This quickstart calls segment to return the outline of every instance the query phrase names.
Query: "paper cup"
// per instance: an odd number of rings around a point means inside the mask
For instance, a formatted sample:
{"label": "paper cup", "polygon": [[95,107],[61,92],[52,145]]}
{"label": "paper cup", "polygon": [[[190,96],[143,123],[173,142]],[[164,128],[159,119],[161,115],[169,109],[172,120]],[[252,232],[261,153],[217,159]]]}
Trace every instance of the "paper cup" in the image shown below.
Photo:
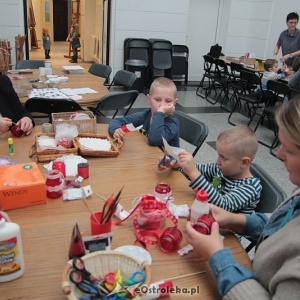
{"label": "paper cup", "polygon": [[45,61],[45,68],[52,68],[52,63],[49,61]]}
{"label": "paper cup", "polygon": [[100,221],[102,216],[102,212],[95,212],[97,213],[93,213],[90,217],[91,231],[91,235],[97,235],[111,232],[111,225],[112,225],[111,221],[101,224]]}
{"label": "paper cup", "polygon": [[39,67],[39,76],[42,77],[40,76],[45,76],[46,74],[46,68],[44,67]]}
{"label": "paper cup", "polygon": [[48,75],[52,75],[52,68],[45,68],[46,72],[46,77]]}

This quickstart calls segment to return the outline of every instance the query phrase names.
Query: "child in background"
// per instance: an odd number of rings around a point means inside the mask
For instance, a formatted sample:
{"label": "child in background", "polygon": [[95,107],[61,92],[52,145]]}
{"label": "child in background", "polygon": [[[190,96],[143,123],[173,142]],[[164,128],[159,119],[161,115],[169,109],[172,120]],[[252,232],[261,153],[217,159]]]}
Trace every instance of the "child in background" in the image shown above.
{"label": "child in background", "polygon": [[45,59],[49,59],[51,58],[49,54],[50,54],[51,44],[51,42],[48,30],[47,28],[43,28],[42,30],[42,34],[43,46],[45,53]]}
{"label": "child in background", "polygon": [[263,96],[265,101],[273,98],[273,93],[268,91],[267,88],[267,82],[270,80],[278,80],[283,78],[287,76],[288,74],[288,69],[286,65],[285,65],[280,69],[278,65],[278,61],[275,59],[267,59],[264,64],[264,68],[265,70],[264,72],[261,80],[263,92],[260,87],[257,88],[255,92],[259,98]]}
{"label": "child in background", "polygon": [[288,84],[290,87],[299,91],[300,91],[300,57],[296,57],[293,63],[292,67],[292,71],[294,72],[290,79],[289,78]]}
{"label": "child in background", "polygon": [[177,89],[173,81],[164,77],[159,77],[154,80],[150,87],[149,93],[147,96],[148,101],[151,108],[119,118],[115,118],[110,122],[108,130],[110,135],[116,138],[124,139],[125,133],[120,126],[132,123],[136,127],[143,125],[143,128],[139,131],[148,136],[149,145],[156,146],[163,146],[162,136],[164,137],[171,146],[179,147],[179,126],[177,118],[172,115],[175,110],[175,105],[177,101],[176,92],[177,94]]}
{"label": "child in background", "polygon": [[189,185],[193,190],[205,189],[208,194],[209,202],[226,210],[232,212],[253,213],[259,201],[262,188],[259,179],[253,177],[250,170],[250,166],[256,154],[258,147],[258,142],[255,133],[248,127],[243,125],[239,125],[226,130],[219,134],[216,143],[216,148],[218,155],[216,163],[202,164],[196,164],[192,155],[185,151],[179,153],[179,162],[166,160],[165,166],[159,166],[159,170],[164,170],[171,167],[180,170],[190,181]]}

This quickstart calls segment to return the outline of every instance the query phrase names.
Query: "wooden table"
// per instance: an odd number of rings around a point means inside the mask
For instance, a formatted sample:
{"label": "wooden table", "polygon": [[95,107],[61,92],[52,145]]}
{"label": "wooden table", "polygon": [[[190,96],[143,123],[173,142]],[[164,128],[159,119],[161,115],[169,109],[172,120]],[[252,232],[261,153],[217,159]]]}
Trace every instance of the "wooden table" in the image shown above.
{"label": "wooden table", "polygon": [[[0,295],[2,300],[15,299],[51,299],[55,300],[66,299],[61,290],[61,278],[62,272],[66,265],[71,238],[72,229],[77,221],[81,231],[87,235],[90,233],[89,214],[82,200],[66,201],[49,199],[47,204],[8,211],[10,218],[20,225],[23,242],[24,255],[26,267],[25,274],[14,281],[0,284]],[[118,157],[106,158],[88,158],[90,169],[90,178],[83,181],[82,186],[90,184],[93,190],[93,195],[86,201],[92,211],[101,211],[103,202],[96,194],[98,193],[106,197],[116,192],[124,185],[120,203],[128,210],[134,198],[144,193],[152,193],[156,184],[161,181],[167,182],[171,185],[172,191],[176,204],[191,204],[194,199],[194,193],[188,186],[188,182],[182,174],[176,171],[161,173],[156,170],[157,162],[161,152],[157,147],[152,147],[147,145],[146,137],[137,132],[127,134],[127,135]],[[174,285],[183,288],[199,287],[200,294],[192,296],[171,294],[170,299],[184,299],[188,297],[195,299],[219,299],[216,283],[207,263],[199,261],[196,254],[192,252],[182,258],[176,254],[166,254],[157,246],[149,249],[152,259],[152,282],[177,276],[206,270],[204,274],[182,278],[174,281]],[[135,240],[132,217],[120,226],[113,226],[113,234],[112,249],[124,245],[132,245]],[[15,159],[17,163],[32,161],[28,157],[28,150],[34,139],[33,133],[31,136],[18,139],[14,139]],[[225,236],[225,245],[231,248],[237,260],[246,267],[251,268],[251,264],[248,256],[241,245],[231,233]],[[11,133],[0,135],[0,156],[7,155],[7,139]],[[107,134],[107,125],[98,123],[98,133]],[[186,219],[179,219],[179,228],[184,231]],[[184,247],[187,243],[185,236],[180,246]],[[43,165],[39,164],[41,171],[45,172]],[[35,130],[38,134],[41,128],[38,126]]]}
{"label": "wooden table", "polygon": [[[61,76],[66,76],[69,78],[67,82],[60,82],[58,89],[69,88],[90,88],[93,90],[97,91],[97,93],[81,95],[82,99],[77,101],[82,107],[95,106],[99,102],[100,98],[108,93],[108,89],[103,85],[104,79],[93,75],[89,73],[85,70],[84,73],[70,74],[66,73],[66,71],[62,69],[53,69],[53,74]],[[16,91],[17,92],[22,103],[25,103],[32,88],[32,83],[29,81],[32,80],[39,79],[39,70],[34,68],[32,73],[8,74],[10,78]]]}

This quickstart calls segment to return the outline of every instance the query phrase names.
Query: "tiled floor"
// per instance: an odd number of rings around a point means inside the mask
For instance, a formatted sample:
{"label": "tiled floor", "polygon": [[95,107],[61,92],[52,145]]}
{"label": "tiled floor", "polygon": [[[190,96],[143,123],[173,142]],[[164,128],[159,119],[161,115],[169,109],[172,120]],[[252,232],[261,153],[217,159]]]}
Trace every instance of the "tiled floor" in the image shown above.
{"label": "tiled floor", "polygon": [[[215,161],[216,157],[216,153],[213,146],[219,133],[225,129],[229,128],[233,125],[228,124],[227,119],[229,114],[226,110],[222,109],[218,103],[213,105],[204,99],[196,95],[197,83],[189,83],[188,87],[178,84],[178,100],[177,109],[185,112],[196,118],[200,119],[208,125],[209,129],[209,134],[205,142],[195,157],[196,161],[205,163]],[[256,156],[255,161],[263,167],[276,181],[288,195],[294,187],[290,182],[284,163],[271,155],[267,147],[260,145]],[[69,58],[64,57],[64,55],[68,54],[68,42],[53,42],[50,55],[53,66],[57,67],[68,64]],[[145,95],[141,93],[139,97],[132,108],[132,112],[148,107]],[[272,131],[265,128],[260,128],[257,132],[259,139],[263,139],[265,141],[270,141],[273,139],[273,135]],[[31,50],[30,57],[32,59],[44,59],[44,53],[43,49]],[[240,123],[246,122],[246,118],[236,113],[233,120]],[[181,147],[189,151],[193,148],[182,140]],[[91,63],[85,63],[80,60],[78,64],[82,66],[87,70],[90,64]]]}

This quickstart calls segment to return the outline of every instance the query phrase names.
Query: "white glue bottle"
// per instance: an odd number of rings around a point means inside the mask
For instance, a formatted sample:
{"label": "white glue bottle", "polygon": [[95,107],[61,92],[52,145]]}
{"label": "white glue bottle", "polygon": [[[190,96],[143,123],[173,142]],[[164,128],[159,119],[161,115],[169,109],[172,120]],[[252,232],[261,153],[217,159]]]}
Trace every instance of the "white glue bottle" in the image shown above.
{"label": "white glue bottle", "polygon": [[20,229],[19,225],[11,222],[7,222],[0,214],[0,282],[5,282],[13,280],[23,275],[24,274],[25,268],[21,238]]}
{"label": "white glue bottle", "polygon": [[152,283],[148,288],[147,286],[147,292],[143,297],[142,299],[144,300],[148,300],[157,299],[167,296],[175,292],[175,290],[173,286],[173,282],[170,280],[164,280],[166,281],[161,281]]}
{"label": "white glue bottle", "polygon": [[203,189],[199,190],[195,190],[196,196],[191,208],[190,219],[191,224],[194,225],[201,216],[209,213],[208,196],[205,190]]}

